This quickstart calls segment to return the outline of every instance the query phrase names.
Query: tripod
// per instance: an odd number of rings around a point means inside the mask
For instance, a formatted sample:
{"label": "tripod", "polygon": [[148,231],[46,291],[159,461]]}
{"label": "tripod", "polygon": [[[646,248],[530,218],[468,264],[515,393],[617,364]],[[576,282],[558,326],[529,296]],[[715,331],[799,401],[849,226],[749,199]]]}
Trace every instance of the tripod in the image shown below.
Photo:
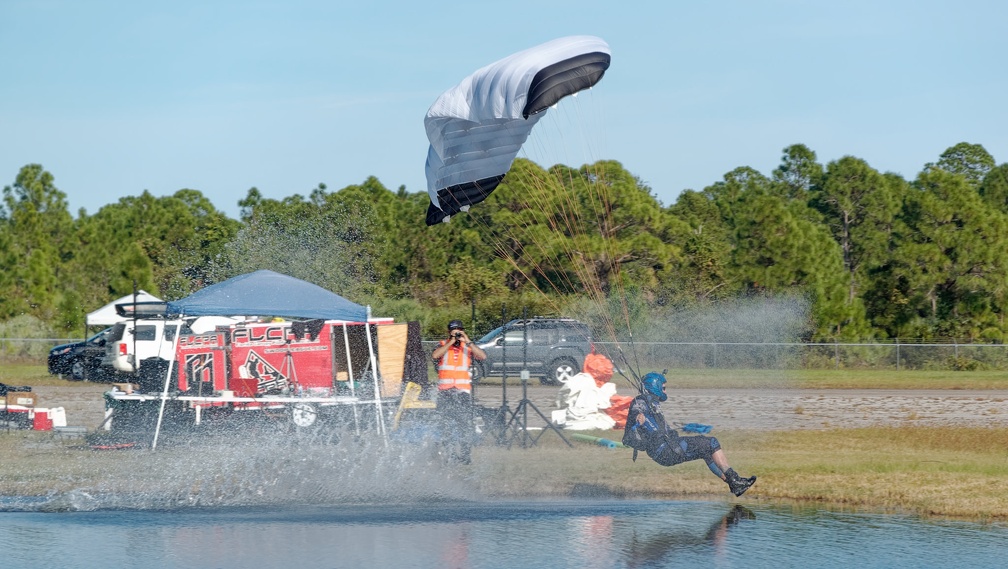
{"label": "tripod", "polygon": [[[528,397],[528,384],[529,374],[527,367],[528,325],[527,314],[527,308],[524,308],[523,315],[522,335],[523,341],[523,368],[520,374],[522,385],[522,398],[518,403],[516,409],[512,412],[509,411],[506,393],[507,377],[507,364],[506,351],[502,356],[504,363],[504,374],[502,378],[502,405],[501,412],[505,417],[510,412],[510,417],[504,426],[499,437],[499,443],[503,444],[505,440],[509,449],[516,438],[520,437],[522,449],[536,445],[539,438],[545,433],[545,428],[534,437],[529,434],[528,427],[528,410],[530,406],[545,423],[549,429],[553,430],[569,447],[573,446],[551,420],[542,413]],[[507,345],[505,326],[502,322],[503,348]],[[504,320],[503,307],[502,308],[502,320]]]}
{"label": "tripod", "polygon": [[286,351],[283,363],[281,367],[281,371],[288,384],[289,388],[292,393],[297,393],[300,386],[298,380],[293,356],[291,348],[291,340],[288,338],[286,342]]}
{"label": "tripod", "polygon": [[[521,371],[522,379],[522,398],[513,412],[501,433],[502,440],[506,438],[508,449],[516,438],[520,438],[522,448],[527,448],[536,445],[538,441],[548,430],[543,428],[534,438],[528,431],[528,409],[530,408],[542,418],[548,428],[554,431],[569,447],[574,447],[552,421],[543,414],[528,397],[528,370]],[[506,375],[502,381],[506,382]],[[507,438],[509,431],[511,436]]]}

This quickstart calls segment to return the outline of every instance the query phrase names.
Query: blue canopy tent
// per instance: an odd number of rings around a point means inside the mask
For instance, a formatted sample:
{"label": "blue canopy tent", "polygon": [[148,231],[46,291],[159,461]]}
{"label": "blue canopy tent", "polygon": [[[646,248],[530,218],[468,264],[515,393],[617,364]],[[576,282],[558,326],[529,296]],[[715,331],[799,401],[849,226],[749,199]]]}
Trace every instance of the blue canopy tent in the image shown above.
{"label": "blue canopy tent", "polygon": [[296,318],[338,320],[353,322],[366,322],[368,318],[368,309],[314,284],[293,277],[268,270],[250,272],[204,288],[185,298],[167,303],[167,313],[189,316],[282,316]]}

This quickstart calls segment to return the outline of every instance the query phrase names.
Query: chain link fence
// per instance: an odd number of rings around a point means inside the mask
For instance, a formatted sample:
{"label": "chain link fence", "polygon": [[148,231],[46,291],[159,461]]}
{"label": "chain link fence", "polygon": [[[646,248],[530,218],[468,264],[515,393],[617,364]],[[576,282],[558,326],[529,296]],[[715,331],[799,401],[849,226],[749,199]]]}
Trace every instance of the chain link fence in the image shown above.
{"label": "chain link fence", "polygon": [[[663,367],[682,369],[779,369],[784,370],[819,369],[939,370],[993,370],[1008,369],[1008,344],[941,343],[905,342],[895,340],[891,342],[853,343],[805,343],[643,342],[619,344],[625,353],[631,348],[642,361],[659,363]],[[602,352],[614,353],[618,348],[616,343],[596,342]]]}
{"label": "chain link fence", "polygon": [[54,346],[67,343],[84,341],[82,338],[8,338],[0,337],[0,363],[45,364],[50,349]]}
{"label": "chain link fence", "polygon": [[[627,342],[619,344],[612,342],[595,342],[597,349],[613,357],[620,347],[627,355],[662,367],[684,369],[873,369],[898,370],[1008,370],[1008,344],[988,344],[962,343],[954,341],[930,343],[893,340],[889,342],[853,343],[650,342]],[[78,338],[0,338],[0,363],[44,364],[52,346],[82,340]],[[436,342],[426,341],[424,347],[432,349]]]}

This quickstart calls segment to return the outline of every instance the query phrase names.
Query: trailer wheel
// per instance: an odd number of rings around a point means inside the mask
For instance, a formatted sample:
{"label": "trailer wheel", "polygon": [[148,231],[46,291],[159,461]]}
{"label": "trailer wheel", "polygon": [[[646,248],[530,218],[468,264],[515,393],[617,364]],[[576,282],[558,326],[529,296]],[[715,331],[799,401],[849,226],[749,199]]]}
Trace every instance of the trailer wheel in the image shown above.
{"label": "trailer wheel", "polygon": [[295,403],[291,409],[291,419],[295,426],[301,428],[310,428],[317,422],[318,416],[318,411],[313,405],[306,403]]}

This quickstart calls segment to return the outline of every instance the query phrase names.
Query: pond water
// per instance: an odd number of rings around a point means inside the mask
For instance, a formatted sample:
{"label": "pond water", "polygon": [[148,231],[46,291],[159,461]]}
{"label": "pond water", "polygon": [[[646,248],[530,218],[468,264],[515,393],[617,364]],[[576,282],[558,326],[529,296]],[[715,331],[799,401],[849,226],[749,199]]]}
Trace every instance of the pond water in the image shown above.
{"label": "pond water", "polygon": [[[324,443],[245,432],[166,446],[155,454],[147,451],[65,454],[72,467],[59,477],[62,485],[77,489],[35,498],[0,496],[0,569],[25,568],[297,568],[519,568],[743,567],[749,569],[797,567],[971,567],[1008,567],[1008,525],[923,520],[908,516],[842,512],[768,505],[748,496],[715,501],[618,500],[586,487],[569,499],[504,501],[488,497],[480,483],[503,476],[499,462],[475,460],[467,469],[446,465],[430,444],[364,437],[328,440]],[[92,468],[107,475],[72,478]]]}
{"label": "pond water", "polygon": [[486,568],[539,567],[562,568],[701,567],[705,568],[864,567],[909,568],[932,567],[1004,567],[1008,561],[1008,526],[946,521],[928,521],[906,516],[840,512],[731,502],[608,501],[428,501],[423,503],[295,505],[157,508],[106,508],[101,505],[121,503],[79,492],[47,499],[0,499],[0,566],[7,568],[73,567],[78,568],[249,568],[253,567],[320,568]]}

